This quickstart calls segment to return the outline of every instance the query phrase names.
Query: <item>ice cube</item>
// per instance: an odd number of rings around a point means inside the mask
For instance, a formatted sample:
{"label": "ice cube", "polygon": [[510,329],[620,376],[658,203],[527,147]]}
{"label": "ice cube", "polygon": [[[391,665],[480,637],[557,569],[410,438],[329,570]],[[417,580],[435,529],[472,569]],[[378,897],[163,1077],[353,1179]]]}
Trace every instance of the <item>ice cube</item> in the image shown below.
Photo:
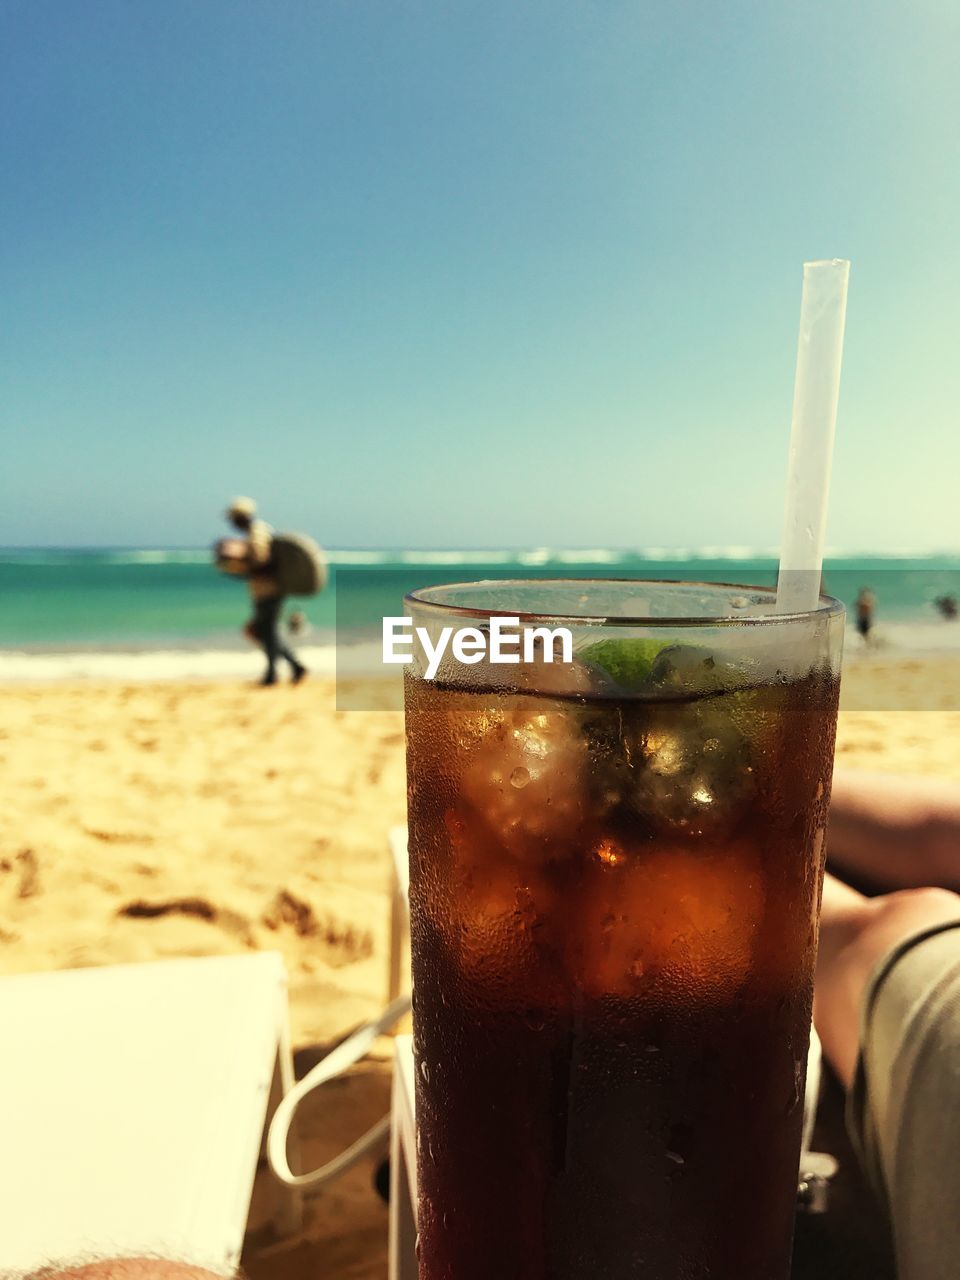
{"label": "ice cube", "polygon": [[544,990],[552,973],[554,986],[560,976],[551,940],[557,931],[559,904],[557,888],[536,867],[506,855],[494,845],[484,842],[476,828],[457,815],[447,814],[447,823],[454,855],[442,904],[432,903],[431,914],[443,914],[442,925],[464,979],[490,994],[500,988],[502,996],[523,1002],[534,998],[555,1002]]}
{"label": "ice cube", "polygon": [[549,663],[544,660],[538,647],[534,661],[521,663],[517,670],[517,688],[546,695],[556,695],[573,697],[600,693],[612,687],[603,672],[577,659],[567,662],[560,662],[559,656]]}
{"label": "ice cube", "polygon": [[625,802],[655,828],[695,836],[724,836],[735,830],[756,787],[750,742],[733,718],[725,698],[716,697],[698,703],[666,704],[652,712],[648,709],[635,725],[625,730],[625,748],[630,764]]}
{"label": "ice cube", "polygon": [[747,976],[765,902],[759,851],[743,839],[705,856],[680,845],[637,852],[607,839],[594,851],[594,865],[577,918],[577,931],[568,944],[568,963],[578,984],[590,996],[636,997],[647,991],[695,1003],[701,999],[735,994]]}
{"label": "ice cube", "polygon": [[461,796],[501,849],[511,856],[538,861],[549,861],[567,857],[576,849],[584,819],[589,746],[574,708],[564,708],[537,698],[520,697],[504,711],[499,723],[490,722],[464,767],[461,782]]}

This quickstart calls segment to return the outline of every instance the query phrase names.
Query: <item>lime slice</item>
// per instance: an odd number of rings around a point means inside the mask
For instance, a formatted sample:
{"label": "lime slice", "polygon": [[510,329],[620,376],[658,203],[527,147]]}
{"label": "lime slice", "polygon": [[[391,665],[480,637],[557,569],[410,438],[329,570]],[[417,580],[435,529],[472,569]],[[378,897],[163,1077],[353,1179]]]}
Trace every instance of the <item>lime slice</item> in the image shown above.
{"label": "lime slice", "polygon": [[607,638],[593,642],[580,651],[577,656],[601,669],[626,691],[635,691],[642,687],[647,681],[655,660],[664,646],[663,642],[653,638],[626,637],[622,638]]}

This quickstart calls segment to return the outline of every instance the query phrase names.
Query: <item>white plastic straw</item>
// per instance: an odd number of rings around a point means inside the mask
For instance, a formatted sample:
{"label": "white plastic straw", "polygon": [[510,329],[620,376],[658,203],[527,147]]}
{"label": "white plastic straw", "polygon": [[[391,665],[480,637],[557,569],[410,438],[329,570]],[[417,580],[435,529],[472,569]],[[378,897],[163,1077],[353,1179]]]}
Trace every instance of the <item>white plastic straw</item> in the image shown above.
{"label": "white plastic straw", "polygon": [[804,272],[784,524],[777,591],[777,611],[783,613],[814,610],[819,596],[839,389],[850,261],[835,259],[804,263]]}

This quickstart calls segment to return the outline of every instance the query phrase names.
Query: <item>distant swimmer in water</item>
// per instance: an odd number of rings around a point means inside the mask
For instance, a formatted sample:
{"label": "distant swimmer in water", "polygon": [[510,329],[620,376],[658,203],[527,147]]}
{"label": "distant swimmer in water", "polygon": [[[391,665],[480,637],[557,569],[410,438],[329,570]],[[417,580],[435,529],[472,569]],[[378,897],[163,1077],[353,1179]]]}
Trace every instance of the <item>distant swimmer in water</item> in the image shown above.
{"label": "distant swimmer in water", "polygon": [[958,616],[958,602],[956,597],[952,595],[945,595],[935,599],[935,604],[942,617],[947,620],[956,620]]}
{"label": "distant swimmer in water", "polygon": [[873,625],[876,602],[876,597],[869,587],[862,587],[855,602],[856,617],[856,627],[864,642],[869,643],[869,638]]}

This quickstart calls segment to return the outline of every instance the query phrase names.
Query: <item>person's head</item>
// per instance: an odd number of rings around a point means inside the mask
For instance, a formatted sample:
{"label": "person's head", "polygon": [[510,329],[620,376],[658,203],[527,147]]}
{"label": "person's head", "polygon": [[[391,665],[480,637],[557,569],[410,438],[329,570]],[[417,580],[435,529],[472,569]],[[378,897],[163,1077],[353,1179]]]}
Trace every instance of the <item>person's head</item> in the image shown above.
{"label": "person's head", "polygon": [[234,499],[229,506],[225,514],[227,519],[235,528],[245,531],[250,528],[256,513],[256,503],[252,498],[240,496]]}
{"label": "person's head", "polygon": [[25,1280],[219,1280],[218,1275],[202,1267],[182,1262],[155,1257],[120,1257],[70,1265],[45,1267],[29,1276]]}

